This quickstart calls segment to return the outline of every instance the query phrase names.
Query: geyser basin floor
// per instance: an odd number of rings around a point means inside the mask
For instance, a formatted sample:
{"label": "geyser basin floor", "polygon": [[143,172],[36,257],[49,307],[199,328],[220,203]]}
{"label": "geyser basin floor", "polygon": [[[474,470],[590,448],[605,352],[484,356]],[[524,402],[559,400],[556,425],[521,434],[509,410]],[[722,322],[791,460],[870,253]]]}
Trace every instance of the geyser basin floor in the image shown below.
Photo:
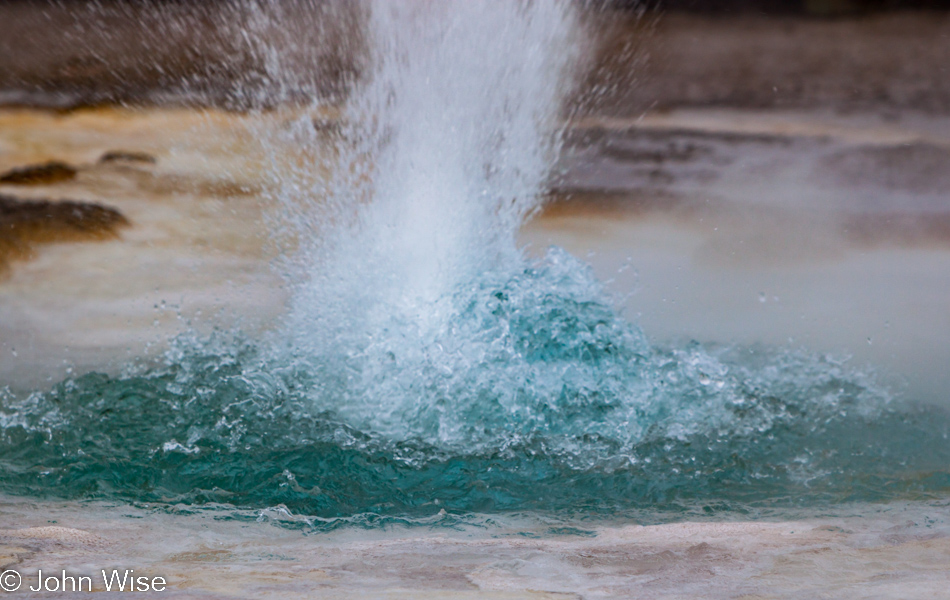
{"label": "geyser basin floor", "polygon": [[[36,587],[36,571],[92,576],[96,589],[102,588],[100,569],[133,569],[137,575],[163,576],[169,585],[162,598],[230,598],[546,599],[579,598],[724,599],[873,598],[942,598],[950,581],[950,527],[946,505],[908,505],[862,508],[863,517],[806,518],[780,522],[679,523],[645,527],[634,525],[561,527],[556,529],[514,517],[498,519],[491,529],[436,530],[391,528],[386,531],[345,530],[313,537],[270,524],[268,518],[282,518],[276,510],[256,523],[251,516],[215,513],[173,514],[120,505],[88,503],[43,503],[0,498],[0,569],[15,568],[25,575],[24,586]],[[50,594],[19,591],[17,597],[45,597]]]}
{"label": "geyser basin floor", "polygon": [[[56,244],[38,247],[33,260],[16,262],[0,278],[0,381],[22,388],[60,378],[68,371],[115,370],[131,357],[149,353],[147,346],[160,351],[168,335],[180,330],[188,318],[211,323],[222,310],[253,328],[255,323],[269,323],[283,308],[278,278],[269,270],[259,182],[259,155],[253,154],[247,119],[228,113],[168,109],[145,111],[102,109],[59,113],[25,110],[0,110],[0,171],[56,159],[75,166],[79,174],[69,182],[35,186],[0,185],[0,193],[19,198],[69,199],[96,202],[119,210],[131,223],[117,239],[92,243]],[[154,163],[131,160],[100,161],[104,154],[117,151],[145,153],[156,159]]]}

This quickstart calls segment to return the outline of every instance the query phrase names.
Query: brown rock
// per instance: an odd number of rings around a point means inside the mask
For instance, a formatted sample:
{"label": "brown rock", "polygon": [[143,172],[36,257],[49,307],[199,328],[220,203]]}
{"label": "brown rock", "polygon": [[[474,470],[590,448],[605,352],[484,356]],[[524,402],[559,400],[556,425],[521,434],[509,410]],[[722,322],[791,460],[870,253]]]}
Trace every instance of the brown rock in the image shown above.
{"label": "brown rock", "polygon": [[35,185],[53,183],[70,180],[75,177],[77,170],[68,164],[57,161],[51,161],[44,164],[27,166],[10,170],[0,175],[0,183],[20,185]]}
{"label": "brown rock", "polygon": [[99,159],[98,163],[127,162],[137,162],[153,164],[157,162],[155,157],[143,152],[115,150],[104,153]]}
{"label": "brown rock", "polygon": [[129,225],[129,221],[116,209],[94,203],[65,200],[61,201],[39,200],[21,200],[13,197],[0,195],[0,272],[6,269],[11,260],[29,258],[35,246],[44,243],[109,239],[116,237],[119,228]]}

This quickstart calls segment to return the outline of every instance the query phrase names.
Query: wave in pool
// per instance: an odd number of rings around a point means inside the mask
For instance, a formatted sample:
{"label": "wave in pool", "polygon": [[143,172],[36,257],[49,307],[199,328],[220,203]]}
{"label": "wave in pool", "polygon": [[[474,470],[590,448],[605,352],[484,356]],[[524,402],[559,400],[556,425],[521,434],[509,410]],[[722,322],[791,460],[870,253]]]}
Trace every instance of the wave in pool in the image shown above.
{"label": "wave in pool", "polygon": [[465,307],[425,352],[382,346],[361,355],[341,354],[331,361],[304,355],[293,359],[226,336],[200,341],[179,341],[164,366],[113,378],[92,372],[20,399],[5,397],[0,415],[0,489],[6,493],[75,498],[111,498],[172,504],[222,503],[253,509],[282,504],[295,513],[330,518],[365,514],[423,517],[439,513],[519,511],[616,516],[640,509],[675,513],[701,506],[714,511],[769,507],[826,506],[843,502],[931,498],[949,490],[950,420],[944,412],[891,407],[888,393],[869,376],[826,357],[762,349],[710,352],[697,345],[665,350],[650,347],[640,331],[615,315],[582,265],[559,251],[514,278],[466,291],[456,302]]}
{"label": "wave in pool", "polygon": [[[294,299],[283,325],[263,340],[229,335],[178,339],[160,367],[132,367],[120,377],[89,373],[27,395],[5,392],[0,405],[0,492],[38,496],[263,508],[281,505],[296,513],[334,519],[366,514],[415,518],[448,513],[531,512],[616,516],[634,511],[741,510],[759,506],[808,506],[945,495],[950,487],[950,417],[937,409],[900,408],[874,376],[828,357],[768,348],[657,347],[615,311],[610,298],[587,266],[556,247],[540,259],[530,259],[514,240],[519,226],[534,213],[552,179],[567,99],[583,60],[583,17],[570,2],[378,2],[364,5],[367,66],[348,101],[328,164],[274,162],[275,230],[295,240],[281,264]],[[304,119],[291,129],[302,156],[318,155],[327,138]]]}

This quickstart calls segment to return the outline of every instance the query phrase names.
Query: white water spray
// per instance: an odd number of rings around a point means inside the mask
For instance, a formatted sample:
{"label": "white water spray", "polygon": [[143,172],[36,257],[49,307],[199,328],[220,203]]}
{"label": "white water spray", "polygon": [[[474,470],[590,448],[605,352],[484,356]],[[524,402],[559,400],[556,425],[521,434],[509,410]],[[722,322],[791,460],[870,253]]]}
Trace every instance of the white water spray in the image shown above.
{"label": "white water spray", "polygon": [[520,224],[539,206],[558,148],[563,99],[571,89],[570,76],[577,60],[578,18],[571,3],[558,0],[530,1],[455,0],[393,2],[378,0],[366,4],[367,70],[345,107],[345,129],[322,207],[313,206],[323,223],[334,222],[336,228],[317,232],[320,238],[305,240],[303,262],[310,271],[295,273],[305,281],[297,289],[290,325],[299,346],[321,346],[323,341],[371,337],[396,319],[425,331],[441,327],[454,308],[446,299],[461,286],[472,284],[488,271],[503,271],[522,260],[514,238]]}

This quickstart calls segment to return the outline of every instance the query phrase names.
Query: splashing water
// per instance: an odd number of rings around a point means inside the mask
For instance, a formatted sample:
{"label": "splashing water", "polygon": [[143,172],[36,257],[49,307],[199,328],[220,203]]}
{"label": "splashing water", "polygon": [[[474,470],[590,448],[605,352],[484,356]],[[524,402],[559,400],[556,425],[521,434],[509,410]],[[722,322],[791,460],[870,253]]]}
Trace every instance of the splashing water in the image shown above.
{"label": "splashing water", "polygon": [[[318,227],[331,220],[339,226],[319,237],[306,228],[300,235],[320,248],[309,248],[294,276],[307,282],[298,290],[293,331],[312,335],[315,323],[345,323],[325,333],[334,340],[360,323],[363,336],[379,330],[386,320],[404,317],[437,329],[447,318],[440,300],[492,273],[517,270],[523,262],[514,241],[519,226],[538,206],[558,144],[558,120],[563,97],[571,88],[567,77],[576,59],[569,50],[576,31],[574,10],[565,2],[521,3],[451,2],[376,3],[369,10],[370,67],[365,81],[350,98],[344,118],[349,125],[331,171],[335,174],[323,195],[329,203],[319,211]],[[304,204],[306,227],[313,228],[313,201]]]}
{"label": "splashing water", "polygon": [[[448,401],[461,407],[469,396],[455,379],[490,363],[498,364],[498,384],[508,369],[516,369],[517,353],[499,327],[504,317],[485,313],[485,295],[497,302],[505,286],[521,277],[527,264],[514,240],[520,224],[538,207],[559,141],[558,122],[574,57],[568,50],[577,31],[572,5],[564,2],[490,3],[460,1],[439,3],[374,3],[368,12],[372,70],[350,101],[345,116],[349,126],[326,194],[336,227],[303,251],[301,265],[291,273],[300,280],[286,336],[321,369],[348,373],[348,381],[338,385],[348,393],[338,409],[346,413],[372,415],[374,427],[398,428],[409,411],[430,413],[428,406],[445,403],[419,388],[438,386],[438,378],[452,380],[445,392],[463,394]],[[430,380],[416,379],[431,372]],[[300,237],[314,238],[309,230]]]}
{"label": "splashing water", "polygon": [[178,340],[162,368],[132,369],[121,378],[90,374],[65,381],[50,391],[3,399],[0,415],[0,490],[14,493],[264,508],[282,503],[294,511],[329,518],[370,513],[414,517],[445,511],[559,511],[618,515],[634,509],[677,510],[692,506],[732,509],[916,497],[947,493],[950,419],[943,412],[897,409],[873,376],[826,357],[776,350],[711,350],[695,345],[671,349],[654,348],[639,329],[621,318],[588,267],[558,248],[539,260],[529,260],[515,242],[518,227],[540,206],[558,150],[564,102],[581,61],[579,15],[569,2],[378,2],[367,5],[368,69],[350,96],[328,180],[304,187],[294,174],[282,173],[282,213],[300,244],[285,266],[294,299],[284,324],[270,339],[254,343],[237,339]]}

